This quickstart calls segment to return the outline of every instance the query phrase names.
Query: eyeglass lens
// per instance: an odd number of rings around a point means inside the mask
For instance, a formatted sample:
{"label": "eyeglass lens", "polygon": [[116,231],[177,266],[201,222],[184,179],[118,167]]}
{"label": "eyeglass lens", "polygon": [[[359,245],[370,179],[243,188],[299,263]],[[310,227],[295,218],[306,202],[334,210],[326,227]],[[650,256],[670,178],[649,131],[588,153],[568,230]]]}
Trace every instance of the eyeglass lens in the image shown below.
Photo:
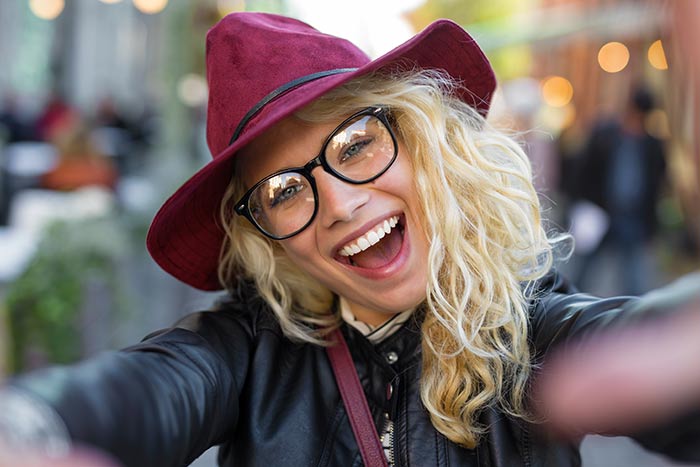
{"label": "eyeglass lens", "polygon": [[[392,162],[395,155],[394,141],[389,131],[380,119],[372,115],[361,115],[336,130],[325,147],[324,156],[329,167],[337,177],[360,183],[371,180],[384,171]],[[310,181],[300,172],[289,171],[272,176],[258,186],[249,198],[249,208],[257,224],[265,231],[275,237],[282,237],[292,235],[305,227],[313,217],[317,201]]]}

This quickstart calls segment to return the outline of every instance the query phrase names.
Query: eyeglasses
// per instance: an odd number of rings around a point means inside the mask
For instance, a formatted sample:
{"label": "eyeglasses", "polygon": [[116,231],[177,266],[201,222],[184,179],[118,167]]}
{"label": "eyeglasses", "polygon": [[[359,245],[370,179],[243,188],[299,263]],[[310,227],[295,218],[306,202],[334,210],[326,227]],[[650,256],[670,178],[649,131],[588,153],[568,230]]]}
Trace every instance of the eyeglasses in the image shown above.
{"label": "eyeglasses", "polygon": [[255,184],[236,204],[235,212],[245,217],[267,237],[277,240],[286,239],[299,233],[311,224],[318,211],[318,193],[312,170],[319,166],[328,173],[349,184],[364,184],[376,179],[388,170],[397,157],[397,142],[388,120],[387,109],[378,106],[364,109],[354,114],[341,123],[326,139],[319,154],[301,167],[289,168],[273,173]]}

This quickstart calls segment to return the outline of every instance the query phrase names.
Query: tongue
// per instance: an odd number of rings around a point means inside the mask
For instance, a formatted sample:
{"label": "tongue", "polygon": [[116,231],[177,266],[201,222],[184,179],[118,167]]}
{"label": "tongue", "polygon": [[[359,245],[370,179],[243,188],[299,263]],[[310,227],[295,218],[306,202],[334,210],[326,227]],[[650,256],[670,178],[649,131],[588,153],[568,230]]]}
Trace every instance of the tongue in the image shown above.
{"label": "tongue", "polygon": [[396,227],[390,234],[385,236],[376,244],[366,250],[352,256],[351,258],[354,265],[362,268],[373,269],[379,268],[387,264],[397,256],[402,244],[402,235]]}

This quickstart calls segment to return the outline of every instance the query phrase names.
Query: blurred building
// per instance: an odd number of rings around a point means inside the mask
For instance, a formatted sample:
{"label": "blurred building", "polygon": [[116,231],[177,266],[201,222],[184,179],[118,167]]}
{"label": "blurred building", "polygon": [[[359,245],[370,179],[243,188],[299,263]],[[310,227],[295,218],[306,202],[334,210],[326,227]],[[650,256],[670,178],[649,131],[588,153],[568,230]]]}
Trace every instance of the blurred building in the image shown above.
{"label": "blurred building", "polygon": [[165,31],[167,15],[150,15],[142,13],[129,2],[110,4],[94,0],[73,0],[65,3],[62,10],[54,19],[38,17],[27,1],[1,2],[0,10],[0,54],[9,66],[0,68],[0,92],[10,90],[33,101],[31,105],[37,105],[53,91],[65,96],[72,104],[85,109],[92,109],[107,94],[135,112],[158,93],[158,75],[164,67],[163,43],[167,38]]}
{"label": "blurred building", "polygon": [[669,191],[667,204],[653,207],[670,227],[678,227],[679,221],[684,223],[689,248],[696,252],[700,244],[699,205],[700,164],[697,146],[698,103],[688,97],[696,94],[692,76],[697,67],[687,43],[682,42],[682,36],[698,26],[699,17],[683,26],[673,12],[685,2],[664,2],[657,0],[541,0],[541,8],[531,13],[530,28],[538,28],[529,36],[533,57],[530,75],[541,81],[544,101],[547,105],[541,115],[543,124],[556,134],[564,134],[562,157],[574,154],[593,125],[600,120],[621,115],[628,104],[631,90],[641,83],[651,89],[656,99],[656,109],[647,117],[646,126],[649,133],[665,141],[667,152]]}

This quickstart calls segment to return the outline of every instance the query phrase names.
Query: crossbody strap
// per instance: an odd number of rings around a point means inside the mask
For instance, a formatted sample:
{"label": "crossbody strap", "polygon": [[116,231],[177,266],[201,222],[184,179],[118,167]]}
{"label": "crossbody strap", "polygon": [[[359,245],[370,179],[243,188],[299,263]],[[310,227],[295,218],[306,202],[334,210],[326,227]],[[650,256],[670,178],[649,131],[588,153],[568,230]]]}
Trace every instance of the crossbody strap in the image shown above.
{"label": "crossbody strap", "polygon": [[332,367],[336,381],[344,403],[352,428],[355,438],[359,446],[364,465],[368,467],[388,467],[387,461],[368,406],[367,401],[346,342],[339,328],[329,335],[337,343],[326,348]]}

